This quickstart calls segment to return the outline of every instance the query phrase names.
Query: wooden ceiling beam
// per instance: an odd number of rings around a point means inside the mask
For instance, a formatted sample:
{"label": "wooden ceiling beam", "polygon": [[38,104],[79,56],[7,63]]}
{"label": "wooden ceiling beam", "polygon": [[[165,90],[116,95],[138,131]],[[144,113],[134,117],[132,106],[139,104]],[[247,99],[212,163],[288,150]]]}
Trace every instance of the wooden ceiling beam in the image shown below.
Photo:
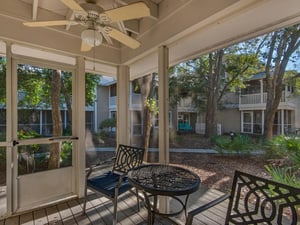
{"label": "wooden ceiling beam", "polygon": [[39,0],[33,0],[33,4],[32,15],[33,22],[34,21],[37,19],[38,6]]}

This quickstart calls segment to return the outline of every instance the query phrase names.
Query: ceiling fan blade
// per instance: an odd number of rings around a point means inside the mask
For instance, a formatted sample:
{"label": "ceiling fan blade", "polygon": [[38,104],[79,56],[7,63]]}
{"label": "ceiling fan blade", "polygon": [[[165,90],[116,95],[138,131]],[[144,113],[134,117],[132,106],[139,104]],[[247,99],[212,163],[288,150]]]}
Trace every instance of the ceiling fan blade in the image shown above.
{"label": "ceiling fan blade", "polygon": [[38,21],[30,22],[26,22],[22,23],[26,26],[31,27],[42,27],[53,26],[70,25],[74,25],[78,24],[78,23],[74,21],[64,20],[58,20],[56,21]]}
{"label": "ceiling fan blade", "polygon": [[82,40],[81,47],[81,51],[86,52],[91,50],[92,48],[92,47],[83,41]]}
{"label": "ceiling fan blade", "polygon": [[103,14],[107,15],[110,18],[111,22],[123,21],[127,20],[140,18],[143,17],[150,16],[150,10],[148,6],[144,3],[142,2],[138,2],[132,4],[114,9],[108,10]]}
{"label": "ceiling fan blade", "polygon": [[87,14],[85,10],[74,0],[59,0],[63,3],[69,8],[74,11],[79,12],[83,12],[81,13]]}
{"label": "ceiling fan blade", "polygon": [[131,48],[134,49],[138,48],[141,44],[136,40],[121,32],[116,29],[110,27],[110,29],[107,29],[108,35],[114,39]]}

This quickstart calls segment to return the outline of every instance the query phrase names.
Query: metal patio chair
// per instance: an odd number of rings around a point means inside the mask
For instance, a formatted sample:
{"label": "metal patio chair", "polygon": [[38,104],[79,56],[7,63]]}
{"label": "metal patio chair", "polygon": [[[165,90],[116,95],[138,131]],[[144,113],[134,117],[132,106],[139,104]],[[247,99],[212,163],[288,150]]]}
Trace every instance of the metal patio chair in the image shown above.
{"label": "metal patio chair", "polygon": [[[125,192],[130,191],[133,187],[129,183],[127,179],[127,172],[131,169],[135,168],[141,165],[143,161],[144,153],[144,149],[136,147],[119,144],[116,155],[113,159],[113,165],[112,170],[95,176],[90,176],[94,170],[102,166],[107,161],[99,163],[97,165],[90,167],[86,176],[87,177],[86,181],[85,198],[83,208],[83,213],[87,212],[86,211],[87,189],[93,190],[93,192],[101,194],[108,198],[112,200],[114,209],[113,212],[113,225],[117,224],[117,209],[118,197]],[[137,199],[138,209],[139,211],[139,201],[138,192],[136,189],[135,192]]]}
{"label": "metal patio chair", "polygon": [[[195,216],[229,198],[229,202],[226,217],[225,224],[255,225],[262,224],[278,224],[276,225],[291,224],[295,225],[299,223],[299,215],[297,215],[297,207],[300,207],[300,189],[289,186],[273,181],[258,177],[238,171],[236,171],[233,181],[232,188],[230,195],[226,194],[212,201],[189,212],[186,225],[192,225],[194,216]],[[201,220],[200,216],[198,219]]]}

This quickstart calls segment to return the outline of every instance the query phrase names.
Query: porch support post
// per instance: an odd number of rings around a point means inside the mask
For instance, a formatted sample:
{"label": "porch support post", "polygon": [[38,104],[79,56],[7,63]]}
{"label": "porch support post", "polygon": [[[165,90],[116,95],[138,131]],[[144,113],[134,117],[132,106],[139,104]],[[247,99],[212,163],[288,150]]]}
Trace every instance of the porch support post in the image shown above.
{"label": "porch support post", "polygon": [[122,144],[129,145],[130,143],[130,122],[129,118],[130,114],[129,107],[129,82],[130,84],[129,75],[129,67],[124,65],[120,65],[117,69],[117,145]]}
{"label": "porch support post", "polygon": [[158,50],[158,75],[159,79],[158,92],[158,96],[159,118],[159,163],[168,164],[169,162],[169,118],[168,114],[169,108],[169,78],[168,74],[169,62],[169,54],[167,46],[161,46]]}
{"label": "porch support post", "polygon": [[[13,141],[13,120],[12,109],[13,99],[12,101],[13,91],[16,91],[12,88],[12,72],[13,74],[12,67],[12,57],[11,44],[10,42],[6,42],[6,95],[6,102],[7,100],[6,108],[6,122],[7,120],[6,127],[6,139],[8,143],[12,143]],[[16,198],[14,198],[13,193],[13,188],[15,188],[13,184],[13,174],[16,169],[18,165],[13,165],[14,159],[15,154],[13,153],[13,149],[12,145],[6,147],[6,176],[6,209],[7,209],[6,213],[8,216],[12,214],[13,209],[13,205],[16,205]]]}
{"label": "porch support post", "polygon": [[[169,60],[168,48],[165,46],[161,46],[158,50],[158,76],[159,80],[158,91],[158,96],[159,118],[159,158],[159,163],[165,164],[169,164],[169,118],[168,114],[169,108],[169,78],[168,74]],[[166,213],[169,207],[169,203],[166,196],[160,196],[159,201],[159,211]]]}
{"label": "porch support post", "polygon": [[75,77],[75,83],[72,87],[76,89],[72,91],[75,93],[75,105],[72,105],[75,107],[72,113],[72,131],[73,135],[78,137],[78,141],[76,147],[74,155],[75,155],[75,160],[74,164],[75,168],[75,190],[79,198],[80,197],[84,197],[85,192],[85,170],[86,166],[85,153],[85,98],[85,62],[83,57],[77,57],[77,65]]}

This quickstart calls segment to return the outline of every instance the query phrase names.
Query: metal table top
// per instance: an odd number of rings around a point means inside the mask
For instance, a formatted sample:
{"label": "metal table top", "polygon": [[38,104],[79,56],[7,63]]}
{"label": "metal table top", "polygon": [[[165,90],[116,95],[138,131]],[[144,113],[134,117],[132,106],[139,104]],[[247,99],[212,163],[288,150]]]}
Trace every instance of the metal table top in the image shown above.
{"label": "metal table top", "polygon": [[200,184],[200,180],[199,176],[192,172],[184,168],[170,165],[154,164],[150,164],[146,165],[143,165],[128,172],[128,179],[131,184],[137,188],[153,195],[178,196],[183,195],[187,195],[192,193],[198,190]]}

